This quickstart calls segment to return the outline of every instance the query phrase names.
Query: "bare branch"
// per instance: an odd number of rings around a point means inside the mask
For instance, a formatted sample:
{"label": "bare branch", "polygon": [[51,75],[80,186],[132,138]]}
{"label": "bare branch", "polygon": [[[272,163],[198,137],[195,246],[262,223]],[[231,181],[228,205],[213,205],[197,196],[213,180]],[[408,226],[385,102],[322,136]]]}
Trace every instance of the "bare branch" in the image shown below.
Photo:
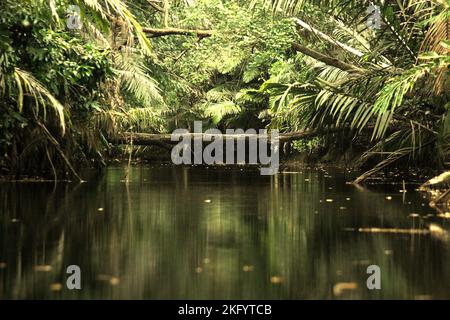
{"label": "bare branch", "polygon": [[314,50],[304,46],[297,43],[293,43],[292,46],[294,50],[299,51],[307,55],[328,65],[333,66],[344,71],[355,73],[362,73],[365,71],[360,68],[350,64],[346,63],[335,58],[330,57],[323,54]]}

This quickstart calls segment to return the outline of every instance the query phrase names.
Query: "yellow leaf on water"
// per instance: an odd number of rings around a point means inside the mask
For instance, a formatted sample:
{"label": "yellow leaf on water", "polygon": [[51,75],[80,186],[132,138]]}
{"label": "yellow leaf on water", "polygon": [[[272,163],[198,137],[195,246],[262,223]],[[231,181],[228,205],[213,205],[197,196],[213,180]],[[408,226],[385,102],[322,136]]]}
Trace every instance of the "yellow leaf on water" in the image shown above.
{"label": "yellow leaf on water", "polygon": [[254,266],[250,265],[244,265],[243,267],[243,271],[246,272],[250,272],[254,270]]}
{"label": "yellow leaf on water", "polygon": [[112,276],[109,281],[110,284],[114,286],[119,284],[120,283],[120,279],[117,277]]}
{"label": "yellow leaf on water", "polygon": [[273,284],[281,284],[283,282],[283,278],[280,276],[273,276],[270,278],[270,282]]}
{"label": "yellow leaf on water", "polygon": [[355,290],[358,288],[358,284],[354,282],[342,282],[334,285],[333,290],[333,294],[338,297],[342,295],[345,291],[350,291]]}
{"label": "yellow leaf on water", "polygon": [[109,283],[109,284],[114,286],[120,283],[120,279],[118,277],[110,275],[104,274],[100,274],[96,276],[96,280]]}
{"label": "yellow leaf on water", "polygon": [[54,283],[50,284],[50,290],[53,291],[61,291],[63,289],[63,285],[60,283]]}
{"label": "yellow leaf on water", "polygon": [[52,270],[52,266],[48,265],[36,265],[35,267],[34,265],[34,270],[38,272],[50,272]]}
{"label": "yellow leaf on water", "polygon": [[386,200],[392,200],[392,196],[386,196]]}
{"label": "yellow leaf on water", "polygon": [[211,203],[211,200],[209,199],[204,200],[205,203]]}

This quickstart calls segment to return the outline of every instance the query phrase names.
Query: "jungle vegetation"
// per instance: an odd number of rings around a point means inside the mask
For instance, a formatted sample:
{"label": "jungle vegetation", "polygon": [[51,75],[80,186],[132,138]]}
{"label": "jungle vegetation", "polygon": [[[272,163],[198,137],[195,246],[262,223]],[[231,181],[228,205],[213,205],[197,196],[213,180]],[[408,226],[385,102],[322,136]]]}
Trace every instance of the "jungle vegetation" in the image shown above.
{"label": "jungle vegetation", "polygon": [[[450,165],[449,67],[450,59],[450,0],[444,0],[145,0],[2,0],[0,17],[0,174],[15,177],[31,175],[80,178],[77,173],[79,167],[105,165],[111,152],[111,138],[125,132],[167,133],[177,128],[189,128],[195,120],[202,120],[211,127],[228,128],[278,128],[282,133],[310,129],[320,132],[314,140],[293,144],[298,149],[321,149],[336,156],[357,149],[360,156],[356,165],[370,167],[358,182],[383,168],[394,165],[431,167],[437,170]],[[81,29],[72,29],[67,26],[70,4],[80,7]],[[380,8],[379,18],[373,27],[374,12],[369,10],[374,4]]]}

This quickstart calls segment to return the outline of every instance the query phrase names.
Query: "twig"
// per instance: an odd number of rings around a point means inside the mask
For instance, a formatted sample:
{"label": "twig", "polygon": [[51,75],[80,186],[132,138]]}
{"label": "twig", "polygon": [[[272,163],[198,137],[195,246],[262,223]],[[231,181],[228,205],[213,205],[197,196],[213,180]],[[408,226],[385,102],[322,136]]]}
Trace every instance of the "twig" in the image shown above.
{"label": "twig", "polygon": [[51,159],[51,157],[48,150],[48,148],[46,145],[46,154],[53,171],[54,179],[56,183],[57,179],[57,175],[56,170],[53,163]]}
{"label": "twig", "polygon": [[72,173],[79,181],[79,182],[83,182],[83,181],[80,176],[79,176],[62,150],[60,145],[59,143],[42,123],[38,120],[36,120],[36,124],[37,123],[39,127],[41,127],[50,142],[54,145],[56,149],[59,153]]}

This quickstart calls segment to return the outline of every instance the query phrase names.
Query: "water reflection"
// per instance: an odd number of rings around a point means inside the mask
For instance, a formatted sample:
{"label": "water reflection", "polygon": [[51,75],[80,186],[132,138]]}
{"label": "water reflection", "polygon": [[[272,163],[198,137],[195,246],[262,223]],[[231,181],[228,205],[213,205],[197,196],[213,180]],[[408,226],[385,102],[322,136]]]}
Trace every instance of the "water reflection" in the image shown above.
{"label": "water reflection", "polygon": [[[279,174],[273,177],[261,176],[257,170],[163,167],[133,167],[130,184],[122,183],[123,168],[108,168],[103,175],[92,177],[84,184],[6,183],[0,184],[2,211],[0,215],[0,298],[87,299],[91,298],[110,299],[312,299],[445,298],[450,298],[450,246],[448,242],[425,235],[359,233],[351,228],[368,227],[401,228],[423,228],[427,223],[427,214],[434,214],[418,193],[410,191],[404,194],[398,192],[398,186],[382,187],[370,191],[346,185],[346,172],[326,172],[314,169]],[[66,267],[72,264],[80,265],[82,272],[82,291],[65,289]],[[382,290],[369,291],[366,287],[366,267],[371,264],[380,265],[382,272]],[[337,292],[335,286],[340,283],[351,283],[351,289]],[[409,217],[414,212],[420,217]]]}

